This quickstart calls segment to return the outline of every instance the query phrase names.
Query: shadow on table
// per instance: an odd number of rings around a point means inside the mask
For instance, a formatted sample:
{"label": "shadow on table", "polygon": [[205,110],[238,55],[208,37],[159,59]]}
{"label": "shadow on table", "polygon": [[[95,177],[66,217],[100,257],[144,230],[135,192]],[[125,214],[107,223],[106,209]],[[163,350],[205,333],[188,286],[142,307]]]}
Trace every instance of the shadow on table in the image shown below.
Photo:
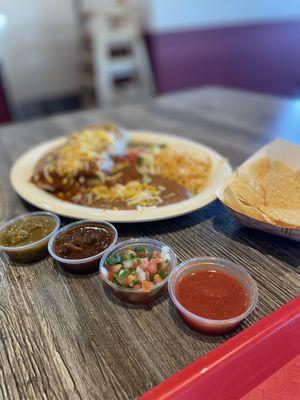
{"label": "shadow on table", "polygon": [[212,218],[214,214],[214,210],[216,202],[214,202],[206,206],[201,209],[186,215],[164,220],[149,222],[139,223],[117,224],[116,225],[117,228],[121,237],[135,237],[143,235],[144,236],[162,235],[170,233],[174,233],[191,228],[196,225],[201,224],[206,221]]}
{"label": "shadow on table", "polygon": [[116,305],[126,309],[135,309],[137,310],[142,309],[148,311],[150,311],[154,308],[168,299],[168,293],[166,293],[160,296],[155,300],[149,303],[140,304],[128,303],[122,301],[116,297],[112,291],[108,286],[108,285],[103,282],[102,283],[104,292],[109,301],[110,301]]}
{"label": "shadow on table", "polygon": [[99,272],[95,272],[87,274],[83,274],[75,273],[68,272],[61,267],[55,260],[52,260],[55,272],[65,277],[70,280],[79,280],[77,279],[83,280],[87,280],[91,278],[97,277],[99,276]]}
{"label": "shadow on table", "polygon": [[187,325],[181,317],[171,299],[169,299],[169,312],[171,317],[179,329],[186,335],[202,342],[210,343],[216,346],[221,344],[237,334],[242,330],[243,324],[242,324],[229,334],[221,335],[207,335],[192,329]]}
{"label": "shadow on table", "polygon": [[257,230],[245,227],[239,224],[231,218],[230,214],[219,204],[214,215],[213,222],[213,226],[215,230],[240,243],[251,247],[264,254],[267,254],[285,263],[294,268],[300,267],[300,242],[293,241],[289,239],[282,238],[274,235]]}
{"label": "shadow on table", "polygon": [[11,259],[10,259],[8,255],[3,251],[4,252],[0,252],[0,260],[2,260],[5,264],[10,266],[13,267],[14,270],[20,269],[20,270],[32,267],[37,267],[37,262],[41,261],[41,260],[29,262],[18,262]]}

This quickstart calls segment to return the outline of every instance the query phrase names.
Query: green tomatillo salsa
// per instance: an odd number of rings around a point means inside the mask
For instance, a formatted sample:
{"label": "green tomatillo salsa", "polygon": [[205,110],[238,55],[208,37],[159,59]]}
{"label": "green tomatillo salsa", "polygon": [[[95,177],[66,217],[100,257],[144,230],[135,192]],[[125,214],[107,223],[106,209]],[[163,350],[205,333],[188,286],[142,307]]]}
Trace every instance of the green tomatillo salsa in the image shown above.
{"label": "green tomatillo salsa", "polygon": [[0,232],[0,245],[8,247],[16,247],[25,246],[36,242],[44,238],[50,234],[54,229],[56,225],[56,222],[53,217],[49,216],[29,216],[22,219],[18,220],[13,223],[9,225]]}

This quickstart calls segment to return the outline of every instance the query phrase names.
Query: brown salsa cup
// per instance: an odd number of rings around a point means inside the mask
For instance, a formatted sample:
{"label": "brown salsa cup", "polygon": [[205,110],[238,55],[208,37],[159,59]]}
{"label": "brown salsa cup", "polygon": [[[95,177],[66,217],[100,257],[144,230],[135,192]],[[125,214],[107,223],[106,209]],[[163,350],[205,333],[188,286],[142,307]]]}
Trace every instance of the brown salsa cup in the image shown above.
{"label": "brown salsa cup", "polygon": [[[76,274],[87,274],[92,273],[98,271],[99,262],[104,252],[113,247],[117,241],[118,235],[116,228],[111,224],[105,221],[85,220],[81,221],[72,223],[57,231],[55,235],[53,235],[50,241],[48,247],[49,252],[52,257],[63,269],[69,273]],[[72,230],[77,227],[79,228],[84,227],[104,227],[107,231],[111,232],[111,243],[106,247],[102,250],[88,257],[76,258],[68,258],[62,257],[57,254],[55,250],[57,240],[68,232]]]}

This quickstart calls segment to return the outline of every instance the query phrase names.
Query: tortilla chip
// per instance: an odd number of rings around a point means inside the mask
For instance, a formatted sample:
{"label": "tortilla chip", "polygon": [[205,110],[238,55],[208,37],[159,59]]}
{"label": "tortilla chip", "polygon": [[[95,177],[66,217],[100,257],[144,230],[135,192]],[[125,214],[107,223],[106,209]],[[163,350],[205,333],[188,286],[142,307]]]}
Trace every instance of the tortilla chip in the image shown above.
{"label": "tortilla chip", "polygon": [[276,225],[284,226],[289,227],[295,228],[300,226],[300,214],[299,210],[294,210],[281,208],[267,207],[263,206],[258,208],[260,209],[260,210],[271,218]]}
{"label": "tortilla chip", "polygon": [[231,182],[230,186],[235,193],[236,193],[238,198],[244,203],[255,207],[259,204],[262,204],[264,201],[264,194],[263,189],[259,182],[250,174],[246,174]]}
{"label": "tortilla chip", "polygon": [[298,210],[300,213],[300,178],[294,173],[285,173],[279,174],[274,171],[270,171],[266,176],[262,185],[265,195],[265,205],[269,207]]}
{"label": "tortilla chip", "polygon": [[270,165],[271,165],[270,171],[269,172],[273,171],[279,174],[293,174],[293,175],[297,172],[288,167],[287,165],[280,161],[272,161]]}
{"label": "tortilla chip", "polygon": [[268,157],[264,157],[252,164],[240,170],[236,174],[236,178],[231,181],[224,191],[224,201],[227,205],[235,210],[251,217],[277,225],[287,227],[300,227],[300,171],[293,170],[281,161],[273,161]]}
{"label": "tortilla chip", "polygon": [[272,223],[272,220],[262,211],[257,208],[251,206],[242,202],[239,198],[237,194],[230,185],[225,188],[225,189],[223,193],[223,199],[225,204],[232,208],[236,211],[253,218],[270,223]]}
{"label": "tortilla chip", "polygon": [[256,178],[259,179],[263,178],[270,170],[271,166],[271,161],[269,157],[263,157],[253,164],[249,166],[248,165],[248,170],[255,175]]}

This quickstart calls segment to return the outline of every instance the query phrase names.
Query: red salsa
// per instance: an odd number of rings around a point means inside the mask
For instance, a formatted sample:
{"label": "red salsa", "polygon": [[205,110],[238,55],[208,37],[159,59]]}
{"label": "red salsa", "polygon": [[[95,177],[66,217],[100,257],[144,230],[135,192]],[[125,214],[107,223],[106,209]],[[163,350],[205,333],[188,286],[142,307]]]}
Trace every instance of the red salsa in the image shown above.
{"label": "red salsa", "polygon": [[224,272],[216,270],[212,267],[211,269],[194,271],[183,277],[181,281],[177,284],[176,295],[179,302],[185,309],[198,316],[209,319],[216,320],[224,320],[239,316],[246,311],[248,304],[248,295],[246,290],[236,278]]}

